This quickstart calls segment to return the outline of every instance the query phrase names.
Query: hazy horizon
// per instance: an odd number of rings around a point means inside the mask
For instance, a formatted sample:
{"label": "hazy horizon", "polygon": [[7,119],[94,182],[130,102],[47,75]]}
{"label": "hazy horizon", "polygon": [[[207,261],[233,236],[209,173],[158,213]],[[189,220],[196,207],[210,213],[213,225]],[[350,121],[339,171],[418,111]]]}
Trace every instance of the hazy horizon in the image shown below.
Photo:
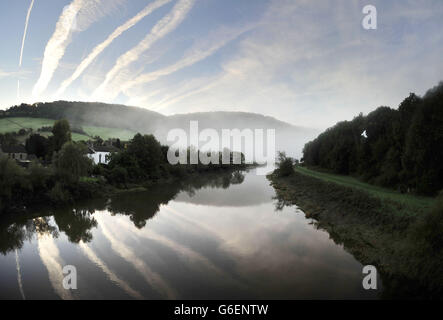
{"label": "hazy horizon", "polygon": [[371,1],[378,11],[378,30],[365,30],[362,26],[364,1],[324,1],[320,2],[277,0],[240,1],[192,0],[92,0],[66,0],[54,2],[30,1],[0,2],[0,10],[9,17],[0,20],[0,33],[4,49],[0,54],[0,105],[2,109],[17,104],[59,100],[76,101],[100,101],[141,107],[167,115],[182,113],[214,111],[238,111],[259,113],[281,119],[291,124],[323,129],[343,120],[350,120],[360,112],[367,113],[382,105],[394,108],[411,92],[422,95],[442,79],[443,64],[440,55],[443,48],[442,20],[443,2],[434,0],[417,1]]}

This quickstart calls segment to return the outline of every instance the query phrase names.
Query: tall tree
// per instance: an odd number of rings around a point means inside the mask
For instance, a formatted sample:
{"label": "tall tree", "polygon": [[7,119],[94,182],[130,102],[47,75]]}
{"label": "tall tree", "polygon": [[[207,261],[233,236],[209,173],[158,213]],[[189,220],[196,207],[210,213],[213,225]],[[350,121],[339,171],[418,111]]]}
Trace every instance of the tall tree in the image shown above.
{"label": "tall tree", "polygon": [[82,144],[77,144],[73,142],[66,142],[63,146],[59,152],[55,156],[53,163],[59,176],[63,178],[65,183],[70,184],[68,183],[77,182],[81,176],[85,176],[92,168],[92,161],[86,156],[87,150],[86,146]]}
{"label": "tall tree", "polygon": [[46,138],[38,134],[32,134],[26,141],[26,149],[28,153],[28,154],[32,154],[36,156],[38,158],[43,158],[48,154],[49,150],[49,140]]}
{"label": "tall tree", "polygon": [[71,141],[71,130],[69,122],[65,119],[63,119],[55,122],[55,123],[52,130],[53,136],[54,151],[59,151],[65,143]]}

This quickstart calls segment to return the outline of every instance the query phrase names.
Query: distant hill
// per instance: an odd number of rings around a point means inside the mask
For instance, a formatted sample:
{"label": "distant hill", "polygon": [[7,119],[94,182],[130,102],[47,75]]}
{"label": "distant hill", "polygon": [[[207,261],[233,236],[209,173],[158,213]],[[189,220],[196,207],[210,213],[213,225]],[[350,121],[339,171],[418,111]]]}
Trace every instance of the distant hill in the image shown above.
{"label": "distant hill", "polygon": [[185,114],[177,114],[168,117],[168,122],[170,126],[179,126],[184,123],[188,123],[192,120],[197,121],[202,128],[213,128],[217,130],[225,128],[224,125],[228,123],[233,128],[242,129],[261,126],[264,127],[272,127],[289,130],[296,128],[290,124],[271,117],[260,114],[243,112],[227,112],[221,111],[219,112],[201,112]]}
{"label": "distant hill", "polygon": [[151,130],[157,126],[160,122],[165,120],[166,117],[158,113],[150,111],[145,109],[111,104],[97,103],[77,102],[57,101],[50,103],[37,103],[32,105],[24,104],[9,108],[6,112],[9,116],[22,117],[30,117],[43,118],[57,120],[65,118],[77,125],[84,125],[125,129],[137,131]]}
{"label": "distant hill", "polygon": [[202,112],[167,116],[146,109],[121,105],[100,103],[58,101],[50,103],[37,103],[32,105],[24,104],[12,107],[4,112],[0,112],[0,116],[41,118],[57,120],[65,118],[77,126],[93,126],[109,128],[124,129],[147,134],[154,134],[162,143],[166,143],[166,137],[169,130],[176,128],[180,128],[188,132],[190,121],[198,121],[200,130],[211,128],[219,131],[223,129],[276,129],[277,150],[285,150],[290,154],[300,157],[303,144],[317,135],[318,131],[302,127],[298,127],[271,117],[253,113],[241,112]]}

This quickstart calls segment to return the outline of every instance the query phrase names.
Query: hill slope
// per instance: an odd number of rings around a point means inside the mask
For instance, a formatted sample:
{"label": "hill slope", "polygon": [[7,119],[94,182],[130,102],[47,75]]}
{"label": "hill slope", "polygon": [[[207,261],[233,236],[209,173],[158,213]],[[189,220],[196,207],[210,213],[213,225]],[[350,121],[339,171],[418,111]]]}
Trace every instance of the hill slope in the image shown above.
{"label": "hill slope", "polygon": [[[198,121],[200,130],[211,128],[220,132],[221,129],[265,129],[275,129],[277,150],[286,150],[289,154],[299,157],[304,143],[318,134],[317,130],[295,126],[277,119],[259,114],[242,112],[207,112],[183,114],[168,116],[140,108],[100,103],[72,102],[58,101],[51,103],[37,103],[33,105],[24,104],[10,108],[2,115],[9,117],[22,117],[48,119],[56,120],[65,118],[75,125],[83,127],[90,135],[102,135],[105,130],[107,138],[114,133],[109,128],[126,130],[126,133],[138,132],[146,134],[154,134],[162,143],[166,143],[167,134],[171,129],[180,128],[189,133],[190,121]],[[91,127],[99,127],[104,130],[86,130]]]}
{"label": "hill slope", "polygon": [[94,126],[112,128],[129,129],[135,131],[143,131],[147,128],[155,128],[160,122],[165,120],[166,117],[158,113],[150,111],[145,109],[118,105],[99,103],[57,101],[50,103],[37,103],[33,105],[22,104],[22,105],[9,108],[6,112],[9,116],[41,118],[56,120],[65,118],[75,125],[88,126]]}

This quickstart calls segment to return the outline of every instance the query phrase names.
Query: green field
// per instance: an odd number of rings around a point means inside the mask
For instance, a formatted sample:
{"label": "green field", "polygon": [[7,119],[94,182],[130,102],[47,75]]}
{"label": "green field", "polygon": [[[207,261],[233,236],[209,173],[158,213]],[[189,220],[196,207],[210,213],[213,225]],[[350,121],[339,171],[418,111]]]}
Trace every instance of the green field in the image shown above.
{"label": "green field", "polygon": [[308,169],[304,167],[297,166],[295,170],[300,173],[306,175],[325,181],[361,190],[381,199],[386,199],[394,201],[409,208],[415,208],[426,209],[432,206],[435,200],[433,197],[424,197],[408,194],[403,194],[390,189],[380,187],[365,183],[353,177],[321,172]]}
{"label": "green field", "polygon": [[[81,141],[87,141],[91,139],[91,138],[85,135],[80,134],[76,133],[71,133],[72,140],[76,142]],[[52,136],[52,133],[48,132],[40,132],[39,134],[46,137]],[[27,138],[28,137],[21,137],[17,140],[24,142]]]}
{"label": "green field", "polygon": [[0,133],[17,132],[21,129],[25,128],[26,129],[31,129],[36,130],[43,127],[52,126],[55,122],[54,120],[37,118],[5,118],[0,120]]}
{"label": "green field", "polygon": [[[17,132],[21,129],[32,129],[36,131],[40,128],[44,127],[53,126],[55,120],[38,118],[5,118],[0,120],[0,135],[9,132]],[[100,136],[104,140],[111,138],[118,138],[125,141],[132,139],[136,133],[129,130],[113,128],[109,128],[88,126],[84,126],[83,129],[88,135],[84,135],[76,133],[72,133],[72,139],[75,141],[83,141],[90,140],[91,137]],[[42,135],[50,135],[50,133],[42,133]]]}
{"label": "green field", "polygon": [[106,140],[112,138],[119,138],[120,140],[127,141],[132,139],[136,133],[132,131],[124,129],[110,128],[99,127],[87,126],[83,126],[83,130],[90,136],[92,137],[99,136],[104,140]]}

